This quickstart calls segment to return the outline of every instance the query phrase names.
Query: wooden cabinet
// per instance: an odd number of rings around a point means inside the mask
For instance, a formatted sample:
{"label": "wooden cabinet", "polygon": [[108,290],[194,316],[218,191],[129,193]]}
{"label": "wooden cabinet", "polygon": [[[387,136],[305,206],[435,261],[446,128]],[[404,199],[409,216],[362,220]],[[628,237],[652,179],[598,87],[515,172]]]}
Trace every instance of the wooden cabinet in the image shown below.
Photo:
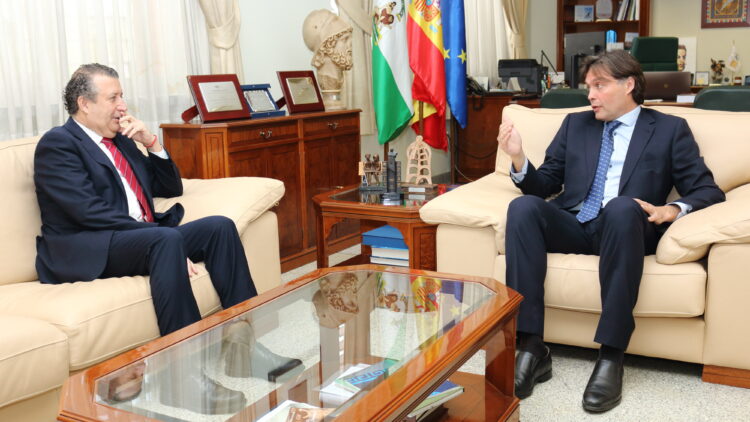
{"label": "wooden cabinet", "polygon": [[[331,112],[307,113],[275,118],[202,124],[161,124],[165,146],[178,166],[184,178],[213,178],[247,176],[269,177],[283,181],[285,185],[285,195],[274,210],[278,215],[280,251],[283,272],[315,259],[316,236],[315,213],[311,197],[336,187],[358,183],[357,163],[360,159],[359,109]],[[331,238],[347,239],[359,231],[357,226],[341,224]]]}
{"label": "wooden cabinet", "polygon": [[650,25],[650,0],[638,0],[640,3],[638,20],[616,20],[617,13],[623,0],[612,0],[613,17],[611,21],[574,22],[574,11],[576,5],[595,5],[596,0],[557,0],[557,49],[556,68],[559,72],[564,70],[564,34],[573,33],[603,31],[614,30],[617,34],[617,42],[624,42],[625,32],[636,32],[641,36],[648,36]]}
{"label": "wooden cabinet", "polygon": [[488,95],[483,97],[477,96],[467,96],[467,123],[465,128],[461,128],[453,118],[451,122],[453,142],[451,143],[452,163],[451,177],[452,183],[467,183],[482,177],[494,171],[498,145],[497,138],[503,108],[511,103],[523,105],[529,107],[539,107],[539,99],[519,99],[509,95]]}

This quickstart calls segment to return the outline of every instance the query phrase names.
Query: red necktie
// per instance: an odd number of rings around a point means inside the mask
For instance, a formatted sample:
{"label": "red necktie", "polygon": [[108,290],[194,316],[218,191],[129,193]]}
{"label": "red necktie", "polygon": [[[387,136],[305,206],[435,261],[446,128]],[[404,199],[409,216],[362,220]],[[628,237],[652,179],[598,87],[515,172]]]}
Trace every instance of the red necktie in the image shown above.
{"label": "red necktie", "polygon": [[143,217],[146,222],[154,222],[153,216],[142,188],[135,176],[135,175],[129,163],[115,145],[111,139],[103,137],[102,142],[109,150],[114,160],[115,165],[119,172],[124,177],[135,194],[141,208]]}

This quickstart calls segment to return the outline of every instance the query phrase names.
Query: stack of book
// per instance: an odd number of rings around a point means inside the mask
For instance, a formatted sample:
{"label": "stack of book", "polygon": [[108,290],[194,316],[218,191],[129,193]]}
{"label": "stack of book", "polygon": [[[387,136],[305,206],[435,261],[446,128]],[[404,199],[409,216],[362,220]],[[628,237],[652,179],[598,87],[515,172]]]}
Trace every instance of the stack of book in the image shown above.
{"label": "stack of book", "polygon": [[[320,400],[330,406],[339,406],[359,391],[388,376],[388,369],[397,361],[386,359],[374,365],[359,364],[350,368],[332,382],[321,389]],[[424,422],[445,411],[444,403],[464,392],[464,387],[447,380],[439,386],[409,414],[403,422]]]}
{"label": "stack of book", "polygon": [[362,243],[371,247],[371,253],[370,262],[376,264],[406,267],[409,267],[409,251],[400,232],[395,228],[391,226],[385,225],[362,234]]}
{"label": "stack of book", "polygon": [[402,191],[404,195],[404,200],[426,200],[436,197],[438,185],[411,185],[403,184],[402,187]]}

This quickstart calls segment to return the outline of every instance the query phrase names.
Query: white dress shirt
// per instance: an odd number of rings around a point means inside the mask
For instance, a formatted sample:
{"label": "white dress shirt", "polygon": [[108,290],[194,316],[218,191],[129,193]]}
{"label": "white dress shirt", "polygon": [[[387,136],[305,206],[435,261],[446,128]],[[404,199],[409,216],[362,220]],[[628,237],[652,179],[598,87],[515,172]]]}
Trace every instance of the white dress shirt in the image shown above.
{"label": "white dress shirt", "polygon": [[[128,205],[128,214],[134,219],[138,221],[144,221],[141,207],[134,192],[115,164],[113,157],[107,146],[102,143],[103,137],[80,123],[73,119],[79,126],[110,160],[120,176],[122,184],[124,188]],[[150,152],[158,157],[165,159],[169,158],[167,152],[164,150],[157,152]]]}

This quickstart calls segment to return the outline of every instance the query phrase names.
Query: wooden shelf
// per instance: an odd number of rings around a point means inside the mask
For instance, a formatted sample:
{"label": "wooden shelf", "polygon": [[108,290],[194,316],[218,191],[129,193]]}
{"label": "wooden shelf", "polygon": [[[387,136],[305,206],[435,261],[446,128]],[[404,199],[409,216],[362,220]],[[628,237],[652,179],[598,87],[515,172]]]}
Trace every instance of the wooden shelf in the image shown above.
{"label": "wooden shelf", "polygon": [[[582,22],[575,22],[573,19],[575,5],[595,5],[595,0],[557,0],[557,46],[556,69],[561,72],[564,71],[564,39],[566,34],[573,33],[614,30],[617,34],[617,42],[623,42],[626,32],[636,32],[641,36],[648,36],[650,29],[650,4],[651,0],[640,0],[640,6],[638,20],[621,20]],[[621,1],[613,0],[613,16],[617,14]]]}

